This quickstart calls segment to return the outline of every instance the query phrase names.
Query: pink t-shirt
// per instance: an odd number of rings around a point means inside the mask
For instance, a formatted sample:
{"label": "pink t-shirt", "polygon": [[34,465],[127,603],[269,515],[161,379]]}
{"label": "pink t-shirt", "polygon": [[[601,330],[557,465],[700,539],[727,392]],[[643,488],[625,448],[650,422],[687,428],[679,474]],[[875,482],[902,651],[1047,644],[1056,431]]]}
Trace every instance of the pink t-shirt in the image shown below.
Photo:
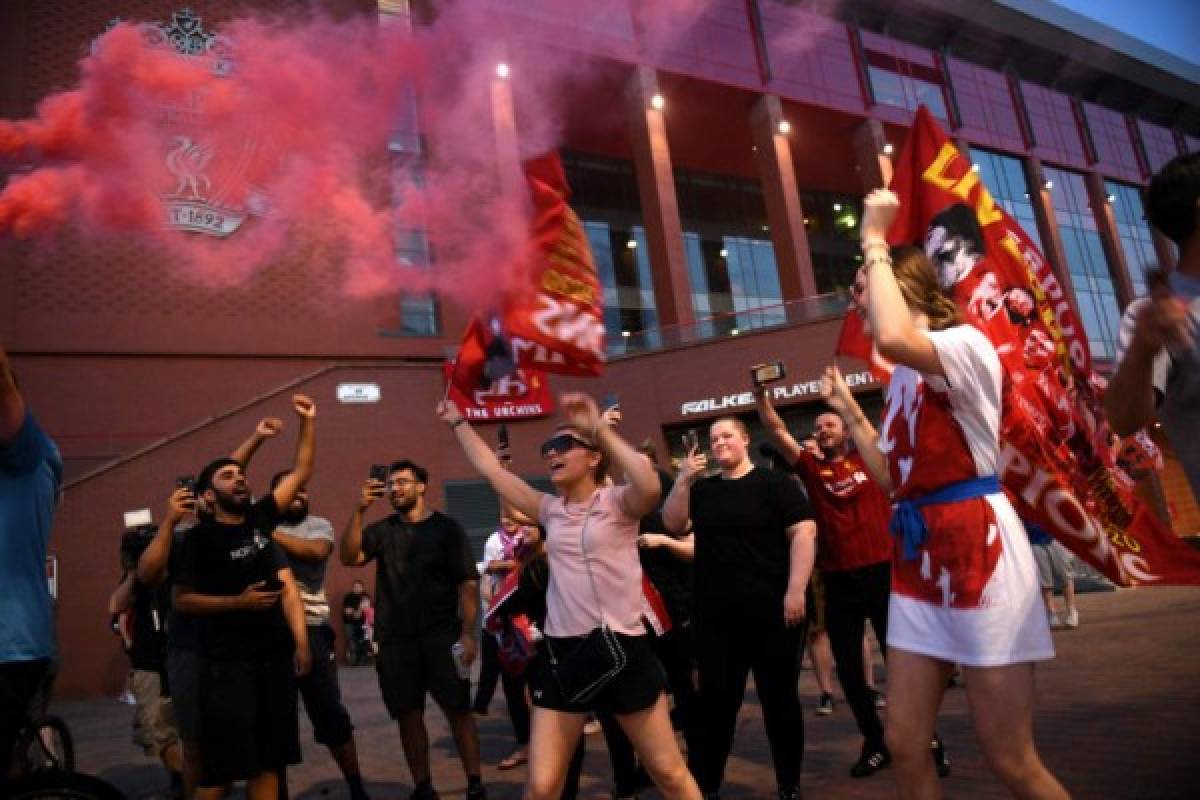
{"label": "pink t-shirt", "polygon": [[[638,520],[624,506],[625,487],[604,487],[583,504],[568,503],[561,497],[542,495],[538,521],[545,527],[549,572],[545,634],[556,637],[583,636],[604,622],[615,632],[630,635],[643,635],[644,596],[642,589],[642,571],[637,548]],[[595,583],[595,592],[589,579],[581,545],[581,536],[586,537],[586,551]]]}

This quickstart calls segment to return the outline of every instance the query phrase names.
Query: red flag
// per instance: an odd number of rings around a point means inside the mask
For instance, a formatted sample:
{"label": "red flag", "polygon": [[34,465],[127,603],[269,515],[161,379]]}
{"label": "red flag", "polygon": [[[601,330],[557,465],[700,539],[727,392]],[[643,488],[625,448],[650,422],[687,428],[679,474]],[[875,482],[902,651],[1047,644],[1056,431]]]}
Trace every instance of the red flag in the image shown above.
{"label": "red flag", "polygon": [[852,309],[845,316],[834,353],[859,359],[867,364],[868,368],[877,381],[886,382],[895,366],[882,357],[875,348],[872,340],[866,332],[863,319],[856,310]]}
{"label": "red flag", "polygon": [[504,302],[503,329],[510,337],[519,364],[557,373],[581,375],[598,375],[605,359],[605,336],[602,291],[585,232],[577,216],[567,204],[569,193],[560,159],[553,153],[525,163],[525,172],[534,207],[530,252],[523,278],[515,290],[510,291]]}
{"label": "red flag", "polygon": [[469,324],[456,359],[444,365],[443,370],[447,385],[447,397],[454,401],[466,418],[473,421],[493,421],[535,418],[549,415],[554,409],[553,398],[545,373],[531,367],[515,367],[508,343],[476,318]]}
{"label": "red flag", "polygon": [[1017,223],[996,203],[970,164],[922,106],[897,161],[891,189],[900,196],[900,213],[888,235],[890,243],[922,242],[969,322],[983,331],[995,345],[1005,370],[1000,463],[1001,480],[1021,516],[1040,524],[1060,542],[1117,584],[1200,584],[1200,553],[1187,546],[1137,500],[1117,472],[1102,407],[1103,379],[1093,372],[1086,335],[1049,264]]}

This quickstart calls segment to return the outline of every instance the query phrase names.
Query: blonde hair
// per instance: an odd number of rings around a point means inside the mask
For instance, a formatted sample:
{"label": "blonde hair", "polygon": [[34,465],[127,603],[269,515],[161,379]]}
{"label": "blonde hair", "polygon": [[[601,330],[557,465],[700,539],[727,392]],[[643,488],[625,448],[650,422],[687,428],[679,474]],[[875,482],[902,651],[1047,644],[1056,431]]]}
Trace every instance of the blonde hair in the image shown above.
{"label": "blonde hair", "polygon": [[930,330],[942,330],[959,324],[963,321],[958,306],[941,288],[935,267],[921,248],[906,245],[893,248],[891,253],[893,261],[893,272],[905,301],[910,309],[924,314],[928,318]]}
{"label": "blonde hair", "polygon": [[569,433],[588,444],[600,457],[600,461],[593,470],[592,475],[595,482],[601,486],[605,484],[608,472],[609,462],[608,456],[600,449],[591,432],[585,431],[572,423],[559,423],[555,429],[555,434]]}

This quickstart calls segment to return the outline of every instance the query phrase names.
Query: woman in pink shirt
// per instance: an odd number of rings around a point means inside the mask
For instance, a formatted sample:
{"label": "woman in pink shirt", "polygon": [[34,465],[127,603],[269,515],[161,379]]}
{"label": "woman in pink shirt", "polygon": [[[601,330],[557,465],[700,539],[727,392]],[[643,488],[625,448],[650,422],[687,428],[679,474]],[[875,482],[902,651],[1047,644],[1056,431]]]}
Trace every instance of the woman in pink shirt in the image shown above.
{"label": "woman in pink shirt", "polygon": [[[698,800],[701,796],[676,743],[668,713],[663,672],[650,648],[644,617],[646,612],[637,542],[639,519],[656,508],[661,486],[653,467],[603,421],[593,398],[574,392],[560,399],[566,419],[540,449],[557,495],[543,494],[506,469],[451,402],[439,405],[438,414],[452,429],[469,460],[506,503],[539,522],[544,529],[550,570],[544,640],[529,675],[534,708],[530,744],[530,773],[525,797],[531,800],[558,800],[568,767],[590,710],[612,713],[620,723],[664,798]],[[585,702],[572,702],[550,665],[551,650],[563,665],[588,634],[603,625],[615,633],[626,656],[625,666]],[[616,472],[628,475],[626,486],[604,486],[606,460]]]}

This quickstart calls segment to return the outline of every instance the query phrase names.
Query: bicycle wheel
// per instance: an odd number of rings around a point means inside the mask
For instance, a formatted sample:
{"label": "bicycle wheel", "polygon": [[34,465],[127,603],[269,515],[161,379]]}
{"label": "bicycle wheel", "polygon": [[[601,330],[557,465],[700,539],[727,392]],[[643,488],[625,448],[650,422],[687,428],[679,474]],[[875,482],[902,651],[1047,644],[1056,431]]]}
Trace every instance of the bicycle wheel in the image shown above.
{"label": "bicycle wheel", "polygon": [[110,784],[96,777],[56,769],[40,771],[9,783],[0,790],[0,797],[16,800],[126,800],[124,795]]}

